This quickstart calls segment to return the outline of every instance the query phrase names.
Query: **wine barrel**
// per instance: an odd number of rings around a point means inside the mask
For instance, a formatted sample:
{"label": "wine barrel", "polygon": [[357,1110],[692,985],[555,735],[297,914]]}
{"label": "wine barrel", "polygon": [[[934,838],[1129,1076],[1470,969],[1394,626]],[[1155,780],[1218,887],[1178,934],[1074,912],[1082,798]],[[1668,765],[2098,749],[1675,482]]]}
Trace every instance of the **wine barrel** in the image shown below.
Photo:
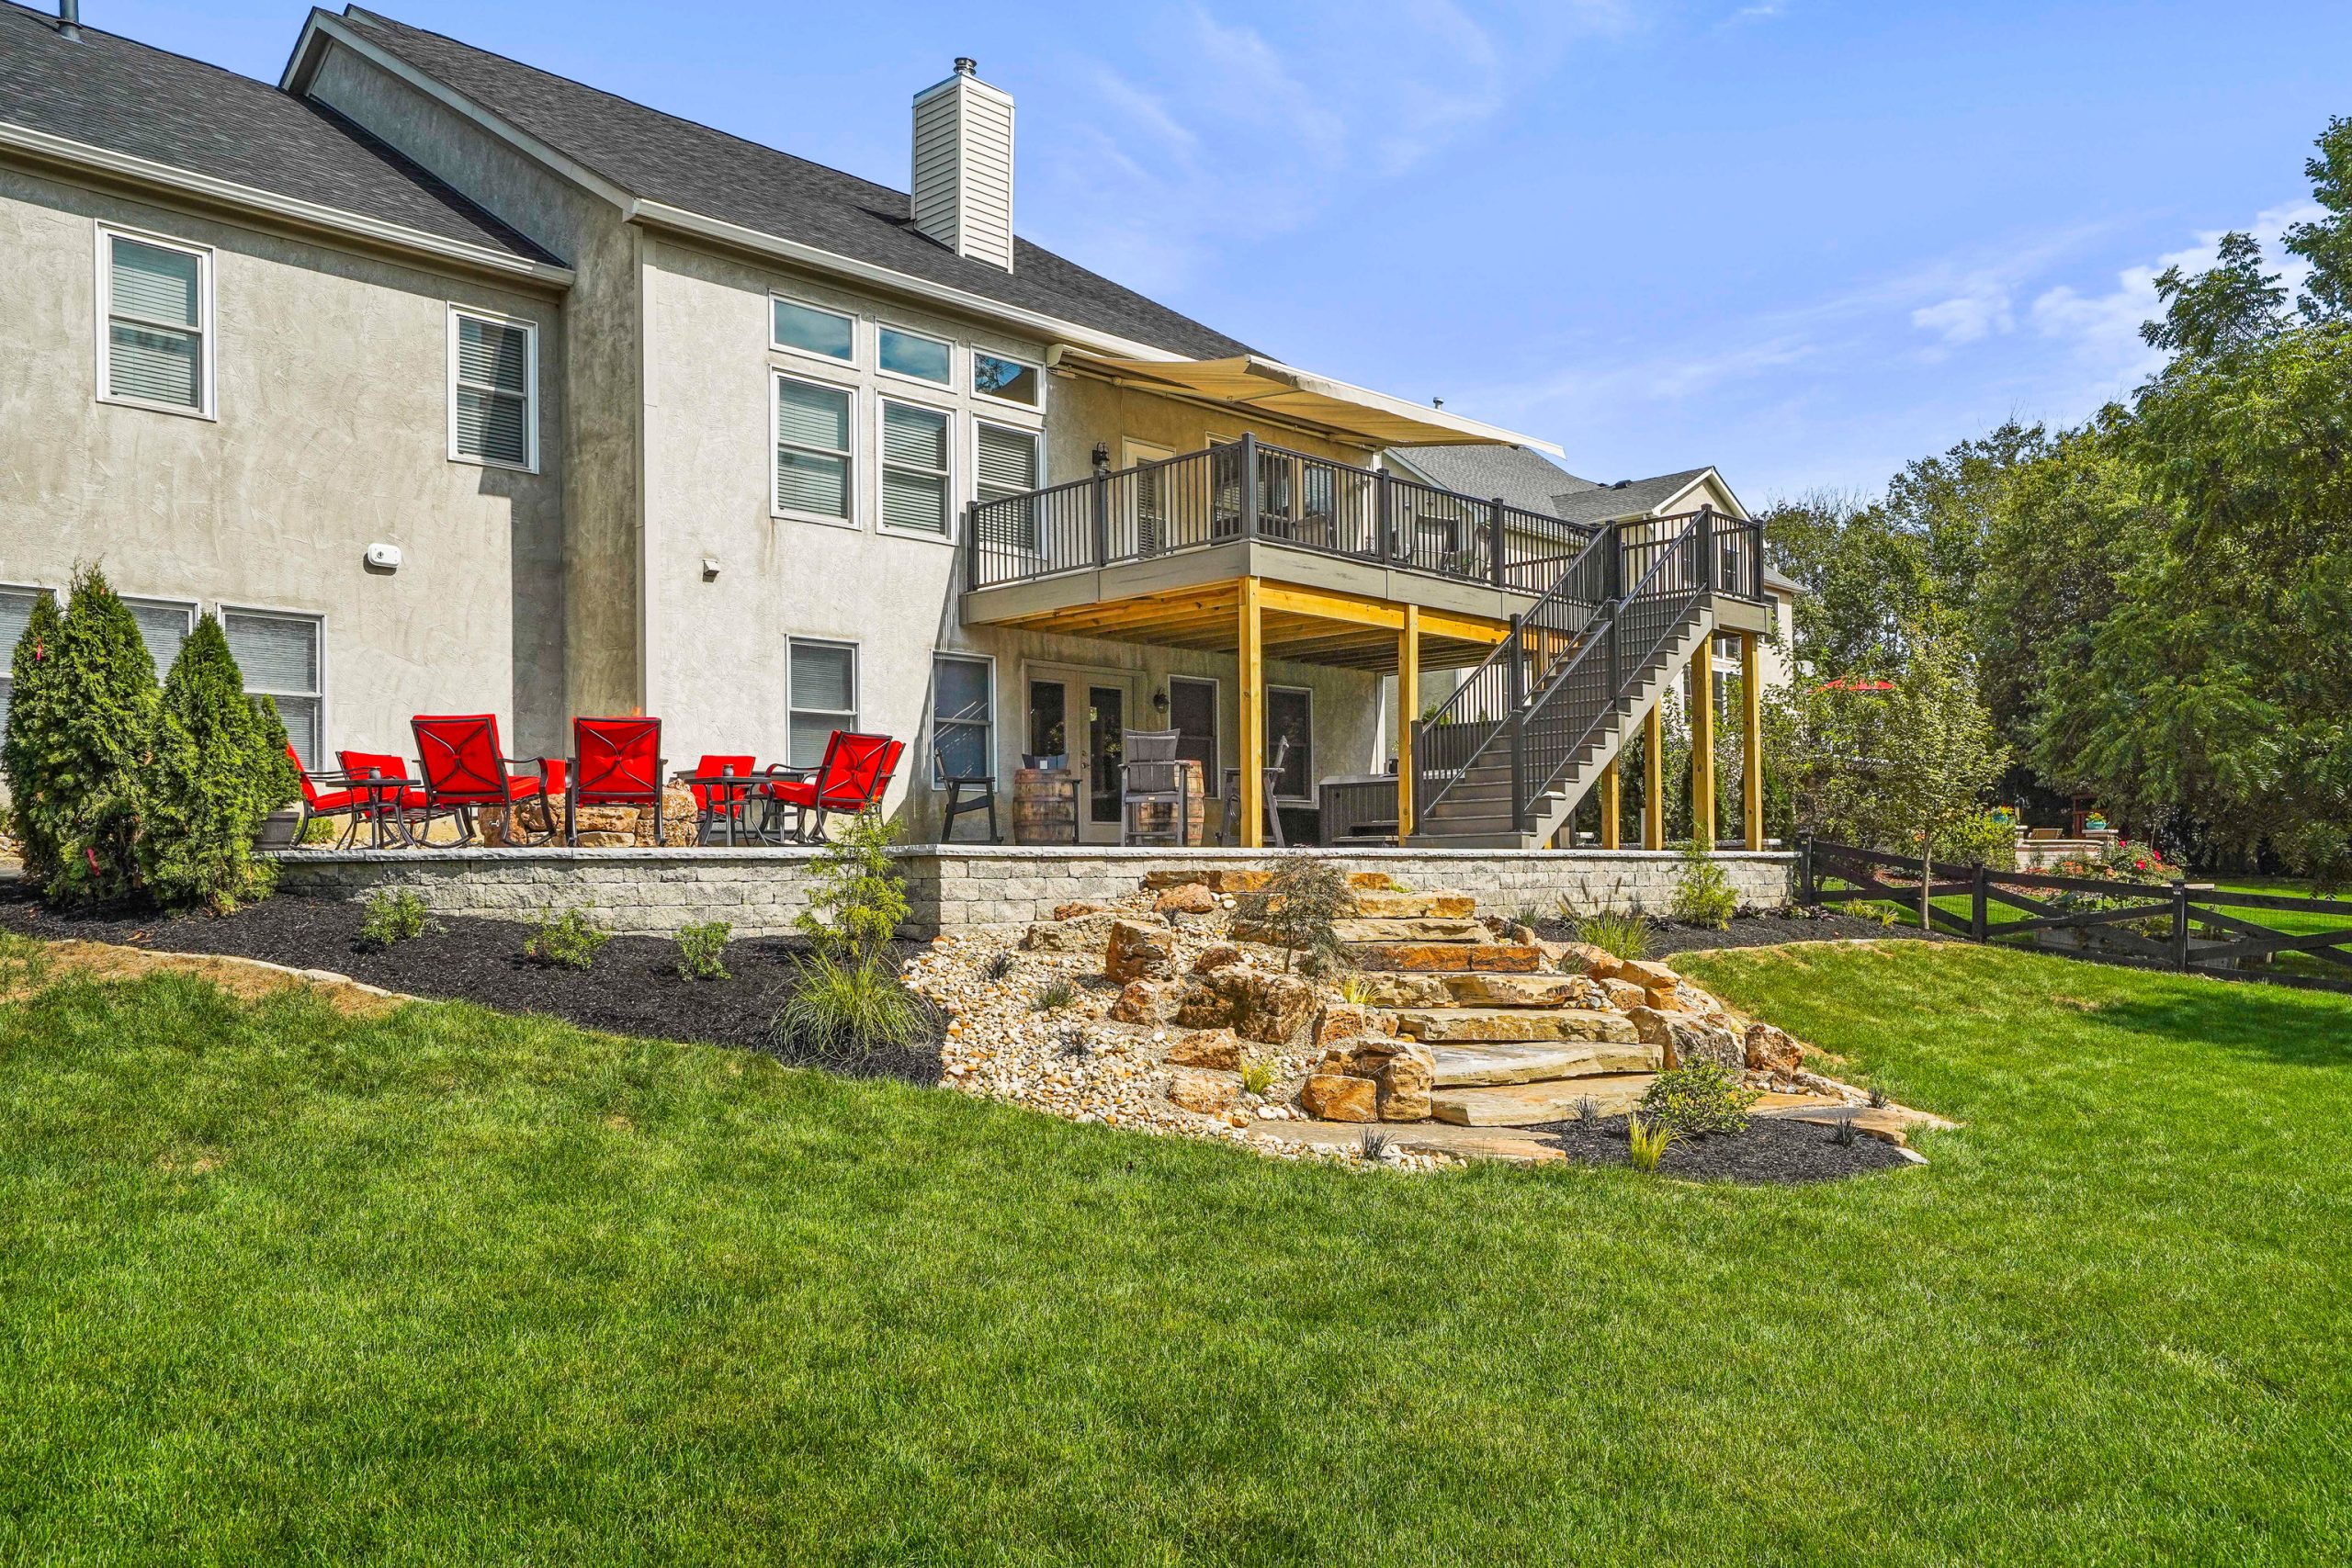
{"label": "wine barrel", "polygon": [[[1187,759],[1178,763],[1187,777],[1188,804],[1182,833],[1174,840],[1187,846],[1205,845],[1208,807],[1202,766],[1198,760]],[[1170,819],[1177,808],[1171,804],[1142,803],[1134,807],[1136,837],[1144,842],[1167,842]]]}
{"label": "wine barrel", "polygon": [[1066,769],[1021,768],[1015,773],[1012,814],[1014,842],[1021,845],[1072,844],[1077,842],[1076,774]]}

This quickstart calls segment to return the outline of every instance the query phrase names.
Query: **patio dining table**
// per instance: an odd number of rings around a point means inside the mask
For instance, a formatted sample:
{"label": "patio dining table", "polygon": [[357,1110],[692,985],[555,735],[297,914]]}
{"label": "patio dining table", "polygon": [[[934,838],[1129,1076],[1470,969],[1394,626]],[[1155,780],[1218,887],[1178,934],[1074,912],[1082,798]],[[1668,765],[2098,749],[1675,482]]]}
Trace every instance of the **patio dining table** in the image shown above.
{"label": "patio dining table", "polygon": [[754,841],[769,841],[767,834],[750,820],[751,807],[773,803],[757,792],[775,776],[765,772],[748,773],[701,773],[681,770],[673,774],[673,781],[695,790],[701,805],[699,839],[714,824],[723,824],[727,846],[737,847],[740,834]]}

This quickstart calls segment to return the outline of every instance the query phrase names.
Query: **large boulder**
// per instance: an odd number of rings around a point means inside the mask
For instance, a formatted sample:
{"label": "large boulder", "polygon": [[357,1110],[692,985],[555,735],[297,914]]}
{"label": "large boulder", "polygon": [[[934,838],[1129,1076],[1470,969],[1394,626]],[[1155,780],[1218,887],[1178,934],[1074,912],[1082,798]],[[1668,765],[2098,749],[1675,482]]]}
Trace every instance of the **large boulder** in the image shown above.
{"label": "large boulder", "polygon": [[1238,1102],[1241,1092],[1240,1079],[1236,1073],[1198,1069],[1182,1069],[1172,1074],[1168,1092],[1168,1100],[1179,1108],[1204,1114],[1216,1115],[1229,1110]]}
{"label": "large boulder", "polygon": [[1649,994],[1645,988],[1631,982],[1611,977],[1596,982],[1607,1005],[1619,1010],[1630,1010],[1649,1006]]}
{"label": "large boulder", "polygon": [[1191,882],[1160,892],[1154,904],[1155,912],[1163,916],[1192,914],[1204,915],[1214,912],[1218,907],[1216,897],[1205,885],[1198,882]]}
{"label": "large boulder", "polygon": [[1216,943],[1204,949],[1193,963],[1192,969],[1194,974],[1204,974],[1221,968],[1244,963],[1245,958],[1239,948],[1228,943]]}
{"label": "large boulder", "polygon": [[1097,912],[1031,925],[1022,940],[1023,948],[1031,952],[1068,953],[1102,952],[1117,917],[1108,912]]}
{"label": "large boulder", "polygon": [[1744,1041],[1746,1065],[1750,1070],[1780,1075],[1793,1074],[1802,1066],[1802,1048],[1796,1041],[1776,1026],[1759,1021],[1749,1024]]}
{"label": "large boulder", "polygon": [[1113,921],[1108,931],[1105,949],[1104,974],[1111,978],[1124,982],[1140,979],[1168,979],[1173,976],[1174,932],[1163,927],[1151,927],[1123,919]]}
{"label": "large boulder", "polygon": [[1230,966],[1189,977],[1179,998],[1175,1021],[1188,1029],[1231,1027],[1241,1038],[1274,1044],[1284,1043],[1299,1033],[1314,1018],[1318,999],[1314,987],[1301,976],[1242,966]]}
{"label": "large boulder", "polygon": [[1745,1041],[1729,1029],[1693,1015],[1666,1011],[1644,1006],[1626,1010],[1642,1043],[1664,1048],[1668,1069],[1699,1061],[1710,1061],[1736,1076],[1747,1066]]}
{"label": "large boulder", "polygon": [[1300,1105],[1315,1118],[1326,1121],[1351,1122],[1373,1122],[1379,1119],[1377,1085],[1370,1078],[1331,1074],[1316,1074],[1308,1077],[1299,1096]]}
{"label": "large boulder", "polygon": [[1230,1028],[1193,1031],[1179,1037],[1170,1047],[1166,1060],[1172,1066],[1238,1071],[1243,1065],[1238,1039]]}
{"label": "large boulder", "polygon": [[1615,977],[1619,962],[1616,957],[1599,947],[1587,942],[1543,943],[1547,957],[1557,971],[1568,974],[1583,974],[1597,981]]}
{"label": "large boulder", "polygon": [[1679,983],[1680,976],[1669,967],[1653,961],[1636,960],[1619,960],[1612,977],[1635,984],[1646,990],[1671,989]]}
{"label": "large boulder", "polygon": [[1052,919],[1057,921],[1067,921],[1089,915],[1107,912],[1107,907],[1098,902],[1087,901],[1074,901],[1057,905],[1054,909]]}
{"label": "large boulder", "polygon": [[1327,1046],[1337,1041],[1365,1035],[1385,1034],[1394,1032],[1394,1021],[1382,1012],[1363,1005],[1340,1002],[1325,1004],[1317,1019],[1313,1039],[1317,1047]]}
{"label": "large boulder", "polygon": [[1164,1012],[1164,997],[1162,987],[1150,980],[1137,979],[1126,983],[1107,1012],[1112,1021],[1134,1024],[1148,1024],[1159,1021]]}
{"label": "large boulder", "polygon": [[1375,1077],[1377,1110],[1381,1120],[1390,1122],[1419,1122],[1432,1116],[1431,1092],[1434,1087],[1435,1061],[1429,1049],[1417,1045],[1402,1045],[1387,1056]]}

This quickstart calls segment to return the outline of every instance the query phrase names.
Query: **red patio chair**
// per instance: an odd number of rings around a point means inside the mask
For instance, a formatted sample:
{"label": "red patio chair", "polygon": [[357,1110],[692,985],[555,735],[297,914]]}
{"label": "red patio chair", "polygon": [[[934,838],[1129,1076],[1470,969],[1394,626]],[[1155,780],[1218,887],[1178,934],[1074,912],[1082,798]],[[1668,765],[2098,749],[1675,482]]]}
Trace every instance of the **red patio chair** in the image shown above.
{"label": "red patio chair", "polygon": [[[741,814],[753,786],[749,783],[741,787],[695,781],[688,785],[697,809],[698,840],[707,840],[715,823],[725,821],[731,844],[736,829],[744,826]],[[722,776],[738,776],[750,780],[757,772],[755,758],[750,754],[704,754],[692,773],[695,780],[707,781]]]}
{"label": "red patio chair", "polygon": [[663,761],[660,753],[661,719],[633,717],[574,718],[569,788],[565,790],[565,831],[568,841],[577,845],[575,817],[577,807],[606,806],[652,807],[654,816],[654,843],[659,845],[662,839]]}
{"label": "red patio chair", "polygon": [[[888,737],[836,730],[830,737],[824,757],[815,770],[775,765],[769,771],[775,779],[763,787],[763,794],[779,807],[791,807],[796,812],[795,827],[789,838],[805,844],[821,840],[828,813],[859,814],[877,804],[889,784],[905,744]],[[786,777],[789,773],[814,776]]]}
{"label": "red patio chair", "polygon": [[[425,794],[411,777],[407,761],[397,754],[343,750],[338,754],[345,774],[352,781],[355,792],[371,795],[375,806],[377,839],[380,845],[386,827],[395,829],[403,844],[417,842],[411,818],[428,826],[432,817]],[[399,789],[363,790],[361,786],[370,780],[399,784]]]}
{"label": "red patio chair", "polygon": [[298,845],[305,840],[311,821],[339,817],[349,818],[335,844],[344,848],[355,840],[360,824],[374,816],[375,797],[371,792],[352,787],[354,781],[348,773],[314,773],[304,766],[290,742],[286,748],[286,755],[297,771],[300,784],[299,811],[294,840]]}
{"label": "red patio chair", "polygon": [[[489,807],[507,809],[509,840],[528,844],[545,844],[557,833],[552,799],[566,787],[562,760],[510,758],[503,753],[494,714],[457,716],[416,716],[412,722],[422,767],[428,812],[455,812],[461,825],[461,843],[474,837],[473,811]],[[520,807],[536,800],[548,819],[545,831],[531,839],[516,831]],[[508,773],[509,765],[529,765],[536,773]]]}

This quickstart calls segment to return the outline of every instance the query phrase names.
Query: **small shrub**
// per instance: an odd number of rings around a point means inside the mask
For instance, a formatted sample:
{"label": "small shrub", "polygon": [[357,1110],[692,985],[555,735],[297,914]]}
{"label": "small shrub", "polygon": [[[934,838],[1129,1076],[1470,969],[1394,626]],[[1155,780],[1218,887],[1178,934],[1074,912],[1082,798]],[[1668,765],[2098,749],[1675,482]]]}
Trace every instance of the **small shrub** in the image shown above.
{"label": "small shrub", "polygon": [[1033,1001],[1033,1010],[1039,1011],[1059,1011],[1072,1007],[1077,1001],[1077,988],[1071,980],[1065,976],[1056,976],[1040,988]]}
{"label": "small shrub", "polygon": [[1015,959],[1010,952],[1001,950],[989,955],[981,967],[981,977],[991,982],[1000,982],[1009,976],[1014,968]]}
{"label": "small shrub", "polygon": [[865,1056],[881,1048],[904,1048],[914,1042],[922,1030],[922,1016],[905,989],[876,962],[847,963],[821,952],[801,965],[797,987],[778,1014],[774,1029],[784,1043],[799,1044],[827,1058],[847,1060]]}
{"label": "small shrub", "polygon": [[1388,1133],[1367,1127],[1360,1134],[1358,1149],[1361,1158],[1368,1163],[1379,1162],[1385,1159],[1393,1145],[1393,1138]]}
{"label": "small shrub", "polygon": [[1737,897],[1717,860],[1695,841],[1685,850],[1671,904],[1672,916],[1679,922],[1713,930],[1726,929],[1738,908]]}
{"label": "small shrub", "polygon": [[876,962],[910,913],[902,877],[888,852],[896,830],[876,808],[852,816],[840,838],[829,840],[811,866],[812,887],[807,910],[795,920],[820,955],[834,960],[838,967],[854,968]]}
{"label": "small shrub", "polygon": [[1666,1148],[1677,1139],[1673,1129],[1662,1123],[1646,1124],[1636,1115],[1628,1119],[1629,1162],[1634,1170],[1645,1173],[1656,1172]]}
{"label": "small shrub", "polygon": [[332,844],[345,829],[345,822],[335,818],[315,818],[307,822],[302,829],[300,842],[304,844]]}
{"label": "small shrub", "polygon": [[576,908],[544,917],[523,945],[526,955],[541,964],[583,971],[591,968],[599,951],[611,937],[586,908]]}
{"label": "small shrub", "polygon": [[1335,921],[1352,914],[1355,901],[1344,873],[1318,857],[1296,856],[1273,863],[1265,887],[1242,897],[1239,912],[1250,921],[1262,928],[1269,943],[1285,948],[1285,971],[1296,962],[1310,976],[1344,964],[1344,953],[1334,929]]}
{"label": "small shrub", "polygon": [[1622,960],[1641,960],[1646,956],[1650,948],[1648,919],[1641,912],[1603,909],[1582,916],[1575,924],[1579,940]]}
{"label": "small shrub", "polygon": [[724,964],[725,952],[731,936],[731,923],[724,920],[682,925],[675,937],[679,952],[678,973],[682,978],[692,980],[725,980],[730,977]]}
{"label": "small shrub", "polygon": [[1683,1138],[1739,1133],[1747,1125],[1747,1110],[1759,1096],[1744,1088],[1723,1067],[1712,1062],[1690,1062],[1658,1075],[1642,1098],[1639,1109],[1655,1123]]}
{"label": "small shrub", "polygon": [[427,906],[421,895],[410,889],[379,889],[368,897],[359,934],[364,941],[380,949],[423,936],[429,927]]}
{"label": "small shrub", "polygon": [[1245,1063],[1241,1069],[1242,1088],[1246,1093],[1262,1098],[1272,1089],[1278,1077],[1278,1065],[1272,1058],[1256,1057]]}

